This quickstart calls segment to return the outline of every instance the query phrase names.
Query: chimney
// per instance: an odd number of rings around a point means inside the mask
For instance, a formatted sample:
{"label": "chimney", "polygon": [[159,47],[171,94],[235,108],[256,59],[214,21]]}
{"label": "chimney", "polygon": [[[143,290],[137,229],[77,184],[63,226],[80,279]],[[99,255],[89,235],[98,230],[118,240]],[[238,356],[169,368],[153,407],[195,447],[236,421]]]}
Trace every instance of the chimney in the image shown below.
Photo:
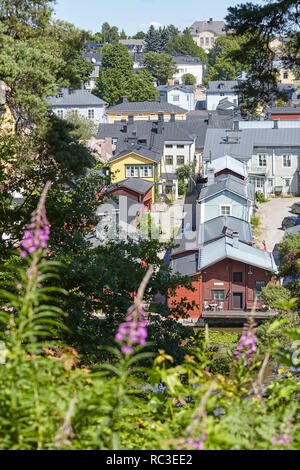
{"label": "chimney", "polygon": [[170,117],[170,121],[172,122],[176,122],[175,121],[176,114],[175,113],[171,113]]}
{"label": "chimney", "polygon": [[134,123],[134,115],[128,115],[128,125],[133,125]]}
{"label": "chimney", "polygon": [[233,248],[237,248],[238,250],[239,246],[239,232],[233,232],[232,235],[232,246]]}
{"label": "chimney", "polygon": [[158,121],[164,122],[164,113],[158,113]]}
{"label": "chimney", "polygon": [[123,103],[128,103],[128,98],[125,94],[125,96],[123,96]]}
{"label": "chimney", "polygon": [[210,163],[207,170],[207,184],[208,186],[214,184],[215,182],[215,171],[212,165]]}
{"label": "chimney", "polygon": [[239,122],[238,120],[234,120],[233,123],[233,130],[235,131],[239,131]]}
{"label": "chimney", "polygon": [[122,133],[127,133],[127,124],[124,124],[123,127],[122,131],[124,132]]}
{"label": "chimney", "polygon": [[163,121],[161,120],[160,119],[157,123],[157,134],[162,134],[163,128]]}
{"label": "chimney", "polygon": [[279,128],[278,125],[278,120],[274,120],[273,123],[273,129],[278,129]]}

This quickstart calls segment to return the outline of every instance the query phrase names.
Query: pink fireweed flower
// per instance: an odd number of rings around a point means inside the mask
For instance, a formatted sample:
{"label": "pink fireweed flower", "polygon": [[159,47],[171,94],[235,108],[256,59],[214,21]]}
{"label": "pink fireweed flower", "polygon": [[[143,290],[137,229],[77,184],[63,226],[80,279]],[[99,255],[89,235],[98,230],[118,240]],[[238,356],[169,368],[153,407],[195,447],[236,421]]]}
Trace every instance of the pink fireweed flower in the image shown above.
{"label": "pink fireweed flower", "polygon": [[27,226],[24,232],[24,237],[21,243],[21,257],[24,258],[29,254],[32,254],[41,249],[47,248],[50,232],[50,228],[49,223],[46,216],[45,203],[47,193],[51,183],[47,182],[41,196],[37,209],[33,212],[31,218],[31,222]]}
{"label": "pink fireweed flower", "polygon": [[136,305],[130,306],[130,308],[126,317],[125,322],[120,324],[115,339],[119,343],[124,343],[121,350],[124,354],[132,354],[133,350],[132,345],[138,344],[142,346],[146,344],[147,333],[147,329],[146,327],[148,323],[147,318],[147,314],[143,308],[137,309]]}
{"label": "pink fireweed flower", "polygon": [[257,350],[257,339],[255,329],[256,323],[250,324],[244,324],[243,332],[236,350],[233,353],[237,360],[242,360],[240,359],[245,358],[247,365],[251,364],[252,360],[253,360],[254,354]]}
{"label": "pink fireweed flower", "polygon": [[290,435],[288,435],[288,436],[283,434],[275,437],[274,437],[270,440],[270,444],[273,446],[274,445],[286,445],[290,444],[293,440],[293,437]]}

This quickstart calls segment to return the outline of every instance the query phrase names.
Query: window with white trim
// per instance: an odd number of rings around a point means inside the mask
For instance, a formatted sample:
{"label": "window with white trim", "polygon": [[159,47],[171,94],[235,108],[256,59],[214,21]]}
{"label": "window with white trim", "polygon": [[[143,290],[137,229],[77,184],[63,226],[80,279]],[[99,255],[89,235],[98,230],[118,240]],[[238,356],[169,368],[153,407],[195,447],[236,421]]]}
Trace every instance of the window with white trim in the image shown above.
{"label": "window with white trim", "polygon": [[265,154],[259,154],[258,157],[258,166],[261,167],[266,167],[267,165],[267,155]]}
{"label": "window with white trim", "polygon": [[173,156],[171,155],[166,155],[165,157],[165,161],[166,165],[173,165]]}
{"label": "window with white trim", "polygon": [[184,165],[184,156],[179,156],[181,155],[177,156],[177,165]]}
{"label": "window with white trim", "polygon": [[63,118],[64,116],[64,111],[62,110],[57,110],[57,115],[59,118]]}
{"label": "window with white trim", "polygon": [[90,119],[94,119],[94,109],[89,109],[88,112],[88,118]]}
{"label": "window with white trim", "polygon": [[291,155],[286,154],[282,156],[283,158],[283,167],[291,167]]}
{"label": "window with white trim", "polygon": [[174,103],[175,102],[179,102],[180,97],[178,96],[180,95],[174,95],[173,98]]}
{"label": "window with white trim", "polygon": [[229,205],[222,205],[224,206],[220,206],[220,216],[231,216],[231,206]]}
{"label": "window with white trim", "polygon": [[211,292],[211,294],[212,300],[219,301],[224,301],[225,299],[225,291],[224,289],[220,290],[214,289]]}
{"label": "window with white trim", "polygon": [[153,174],[153,166],[151,165],[126,165],[126,178],[136,178],[141,177],[148,178],[152,178]]}

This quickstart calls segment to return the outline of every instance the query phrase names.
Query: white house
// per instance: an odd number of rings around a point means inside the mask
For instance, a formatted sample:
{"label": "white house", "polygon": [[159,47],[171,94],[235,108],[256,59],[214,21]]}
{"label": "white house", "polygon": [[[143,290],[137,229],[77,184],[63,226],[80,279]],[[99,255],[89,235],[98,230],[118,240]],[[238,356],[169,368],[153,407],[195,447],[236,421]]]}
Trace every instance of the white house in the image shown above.
{"label": "white house", "polygon": [[189,111],[195,110],[195,88],[193,85],[189,86],[181,85],[183,86],[176,85],[170,86],[172,85],[162,85],[157,87],[158,91],[159,91],[160,97],[161,102],[167,102],[178,106]]}
{"label": "white house", "polygon": [[107,103],[101,99],[84,89],[61,89],[56,96],[48,97],[47,99],[54,113],[61,118],[66,118],[69,111],[75,111],[82,116],[91,119],[96,125],[106,122],[106,111]]}
{"label": "white house", "polygon": [[255,190],[262,192],[265,196],[276,193],[291,194],[300,194],[300,120],[266,120],[264,121],[234,121],[234,126],[232,130],[218,129],[208,129],[203,154],[203,159],[209,162],[211,154],[213,160],[226,154],[246,163],[250,182],[254,184]]}
{"label": "white house", "polygon": [[93,65],[93,70],[87,81],[86,81],[84,87],[85,85],[86,90],[91,91],[97,86],[96,81],[99,76],[100,66],[101,68],[103,53],[101,52],[97,52],[93,51],[91,52],[85,52],[84,55],[85,60],[89,62]]}
{"label": "white house", "polygon": [[196,79],[196,85],[202,85],[205,74],[206,66],[199,57],[194,57],[187,55],[175,55],[174,60],[176,61],[178,72],[173,75],[172,80],[174,85],[179,85],[184,84],[183,76],[186,74],[192,74]]}
{"label": "white house", "polygon": [[233,103],[234,105],[238,105],[238,94],[235,88],[238,84],[238,80],[234,80],[230,81],[209,81],[208,86],[206,92],[206,110],[216,110],[221,100],[223,100],[227,98],[229,102]]}

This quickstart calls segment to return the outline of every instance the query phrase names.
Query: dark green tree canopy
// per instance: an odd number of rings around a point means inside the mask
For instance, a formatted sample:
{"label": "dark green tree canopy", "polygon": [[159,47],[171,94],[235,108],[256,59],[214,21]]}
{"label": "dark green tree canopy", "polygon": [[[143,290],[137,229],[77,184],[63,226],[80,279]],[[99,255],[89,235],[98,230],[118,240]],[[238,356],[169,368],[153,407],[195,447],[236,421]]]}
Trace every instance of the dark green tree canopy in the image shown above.
{"label": "dark green tree canopy", "polygon": [[190,55],[194,57],[200,57],[205,64],[207,61],[207,56],[203,49],[195,43],[191,35],[189,28],[186,28],[182,35],[173,35],[170,39],[166,45],[165,50],[168,52],[186,55]]}
{"label": "dark green tree canopy", "polygon": [[115,45],[107,45],[103,47],[102,69],[117,69],[124,73],[128,73],[132,71],[133,67],[133,63],[128,51],[127,47],[122,44],[117,44]]}
{"label": "dark green tree canopy", "polygon": [[165,50],[166,46],[169,41],[171,37],[178,33],[178,29],[173,25],[161,27],[160,26],[157,30],[152,24],[149,29],[145,38],[145,42],[146,44],[145,48],[145,52],[152,52],[159,53]]}
{"label": "dark green tree canopy", "polygon": [[144,57],[143,61],[140,62],[152,76],[158,80],[160,84],[166,84],[169,78],[171,78],[177,70],[177,66],[175,61],[172,56],[166,53],[159,54],[154,52],[148,52]]}
{"label": "dark green tree canopy", "polygon": [[277,76],[278,72],[274,52],[270,47],[270,41],[276,37],[284,38],[285,46],[281,60],[284,65],[293,69],[298,67],[300,63],[299,51],[300,47],[300,37],[299,26],[300,20],[298,0],[278,0],[271,1],[264,5],[260,5],[249,3],[241,4],[236,7],[229,7],[226,19],[227,27],[235,31],[236,36],[243,36],[247,39],[243,43],[239,53],[233,52],[232,57],[240,61],[244,69],[248,67],[248,80],[240,88],[247,108],[253,111],[259,105],[269,105],[275,97],[282,97],[278,90],[277,83]]}

